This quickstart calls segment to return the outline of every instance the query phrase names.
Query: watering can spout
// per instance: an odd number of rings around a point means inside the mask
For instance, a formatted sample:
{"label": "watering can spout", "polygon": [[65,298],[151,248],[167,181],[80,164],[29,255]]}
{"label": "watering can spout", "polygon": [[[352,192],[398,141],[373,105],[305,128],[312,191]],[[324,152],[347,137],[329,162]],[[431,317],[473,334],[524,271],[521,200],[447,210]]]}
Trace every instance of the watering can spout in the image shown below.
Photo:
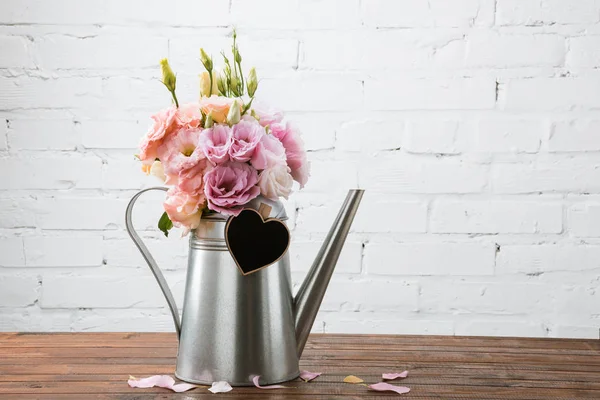
{"label": "watering can spout", "polygon": [[317,314],[349,230],[365,190],[354,189],[349,191],[347,196],[309,271],[294,300],[295,326],[298,358],[300,357]]}

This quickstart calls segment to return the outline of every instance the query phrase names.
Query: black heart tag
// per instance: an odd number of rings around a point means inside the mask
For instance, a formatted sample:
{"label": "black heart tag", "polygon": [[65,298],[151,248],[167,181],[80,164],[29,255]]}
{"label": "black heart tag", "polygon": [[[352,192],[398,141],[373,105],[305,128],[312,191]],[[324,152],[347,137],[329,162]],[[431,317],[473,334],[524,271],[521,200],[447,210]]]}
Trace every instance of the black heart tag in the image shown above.
{"label": "black heart tag", "polygon": [[258,271],[280,260],[288,249],[290,241],[290,234],[288,229],[282,221],[274,218],[267,219],[262,216],[269,213],[271,208],[262,204],[259,211],[252,209],[244,209],[238,216],[229,218],[225,228],[225,236],[227,246],[242,274],[247,275]]}

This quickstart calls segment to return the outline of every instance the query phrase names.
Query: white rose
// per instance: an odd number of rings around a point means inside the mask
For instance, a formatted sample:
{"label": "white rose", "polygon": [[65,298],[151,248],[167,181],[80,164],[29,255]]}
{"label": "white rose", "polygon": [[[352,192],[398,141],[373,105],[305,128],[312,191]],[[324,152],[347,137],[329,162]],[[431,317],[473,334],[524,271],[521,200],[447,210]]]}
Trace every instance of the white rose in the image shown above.
{"label": "white rose", "polygon": [[285,165],[278,165],[264,170],[260,174],[258,184],[262,195],[269,199],[276,200],[281,196],[287,199],[292,190],[293,178],[289,172],[291,170]]}

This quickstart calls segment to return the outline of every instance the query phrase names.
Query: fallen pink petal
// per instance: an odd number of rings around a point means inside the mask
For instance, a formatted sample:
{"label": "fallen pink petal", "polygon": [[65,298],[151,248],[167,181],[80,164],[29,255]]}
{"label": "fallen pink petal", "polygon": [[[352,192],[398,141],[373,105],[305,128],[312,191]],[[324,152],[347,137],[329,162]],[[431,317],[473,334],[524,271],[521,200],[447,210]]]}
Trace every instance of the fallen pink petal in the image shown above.
{"label": "fallen pink petal", "polygon": [[225,381],[220,381],[216,382],[213,382],[211,388],[207,389],[211,392],[214,393],[225,393],[230,391],[233,390],[233,389],[229,383]]}
{"label": "fallen pink petal", "polygon": [[380,382],[380,383],[369,385],[368,388],[377,391],[392,391],[401,394],[409,393],[411,389],[407,387],[391,385],[391,384],[383,382]]}
{"label": "fallen pink petal", "polygon": [[384,373],[382,374],[382,378],[385,380],[393,380],[399,378],[406,378],[408,375],[408,371],[404,371],[400,373]]}
{"label": "fallen pink petal", "polygon": [[300,373],[299,377],[306,382],[308,382],[320,376],[323,373],[317,372],[312,372],[304,370],[303,369]]}
{"label": "fallen pink petal", "polygon": [[175,384],[175,380],[171,376],[165,375],[156,375],[150,377],[138,379],[129,379],[128,382],[129,386],[133,388],[144,388],[159,387],[169,389],[175,392],[184,392],[197,387],[198,386],[186,383]]}
{"label": "fallen pink petal", "polygon": [[264,389],[275,389],[286,388],[286,386],[280,385],[273,385],[261,386],[259,383],[260,376],[254,376],[252,379],[252,381],[257,388]]}

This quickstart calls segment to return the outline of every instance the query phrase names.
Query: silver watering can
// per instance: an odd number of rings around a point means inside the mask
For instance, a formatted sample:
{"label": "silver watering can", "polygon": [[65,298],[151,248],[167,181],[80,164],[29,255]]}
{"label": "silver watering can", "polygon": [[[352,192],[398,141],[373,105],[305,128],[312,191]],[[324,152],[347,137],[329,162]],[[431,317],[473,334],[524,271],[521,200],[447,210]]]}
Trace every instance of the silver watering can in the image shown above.
{"label": "silver watering can", "polygon": [[[293,297],[289,257],[287,253],[276,263],[249,275],[242,275],[226,245],[224,232],[228,217],[218,214],[203,216],[199,227],[190,233],[190,246],[184,302],[181,321],[174,298],[160,269],[132,225],[132,209],[140,195],[149,190],[168,190],[160,186],[139,191],[131,200],[126,211],[126,228],[156,278],[171,311],[179,341],[176,370],[175,374],[180,380],[208,385],[216,381],[226,381],[235,386],[250,386],[254,375],[259,375],[261,384],[272,384],[292,380],[299,376],[299,360],[363,194],[364,190],[350,190],[321,248],[297,294]],[[272,207],[269,217],[285,221],[287,216],[281,203],[268,200],[259,196],[245,207],[258,210],[262,202]]]}

